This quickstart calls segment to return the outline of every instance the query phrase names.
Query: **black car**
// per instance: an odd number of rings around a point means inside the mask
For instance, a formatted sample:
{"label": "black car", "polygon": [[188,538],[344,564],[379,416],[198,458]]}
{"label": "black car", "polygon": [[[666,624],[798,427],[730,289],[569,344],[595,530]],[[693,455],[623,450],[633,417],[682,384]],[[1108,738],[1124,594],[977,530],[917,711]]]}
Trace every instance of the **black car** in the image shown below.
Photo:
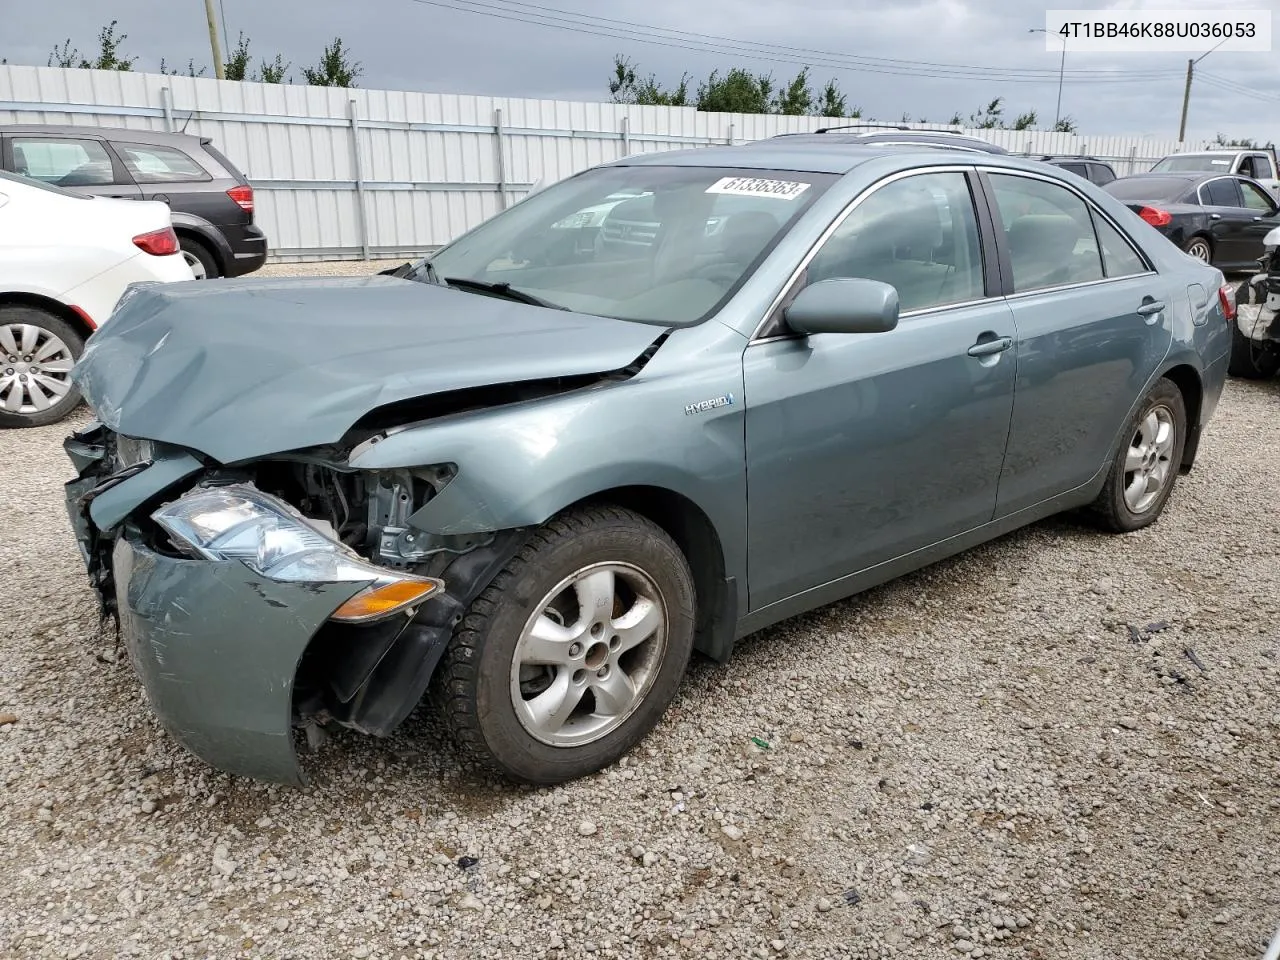
{"label": "black car", "polygon": [[1193,172],[1189,173],[1148,173],[1119,178],[1103,188],[1128,206],[1190,255],[1230,272],[1254,270],[1264,251],[1263,241],[1268,232],[1280,225],[1280,209],[1261,184],[1243,176]]}
{"label": "black car", "polygon": [[1084,178],[1099,186],[1104,186],[1119,178],[1110,164],[1091,156],[1059,155],[1046,155],[1038,158],[1042,161],[1059,167]]}
{"label": "black car", "polygon": [[205,137],[120,128],[55,125],[0,125],[0,168],[84,194],[134,199],[159,200],[170,205],[172,222],[185,257],[197,278],[244,275],[260,268],[267,257],[267,238],[254,221],[254,190],[242,173]]}

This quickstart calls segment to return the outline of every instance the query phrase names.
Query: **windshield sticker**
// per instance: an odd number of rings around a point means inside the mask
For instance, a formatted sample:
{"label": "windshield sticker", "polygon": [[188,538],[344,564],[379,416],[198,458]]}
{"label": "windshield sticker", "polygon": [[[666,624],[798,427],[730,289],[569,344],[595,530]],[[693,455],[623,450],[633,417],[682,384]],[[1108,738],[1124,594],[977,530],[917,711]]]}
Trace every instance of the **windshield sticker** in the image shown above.
{"label": "windshield sticker", "polygon": [[725,177],[711,185],[705,192],[709,194],[723,194],[743,196],[770,197],[785,200],[793,200],[809,188],[810,184],[801,182],[744,177]]}

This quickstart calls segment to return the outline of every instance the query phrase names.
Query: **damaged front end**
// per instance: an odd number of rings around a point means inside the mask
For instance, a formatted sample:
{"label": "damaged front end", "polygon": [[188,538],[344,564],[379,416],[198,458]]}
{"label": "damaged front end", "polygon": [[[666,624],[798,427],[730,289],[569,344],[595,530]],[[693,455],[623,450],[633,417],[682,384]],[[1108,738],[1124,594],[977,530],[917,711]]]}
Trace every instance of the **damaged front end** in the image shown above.
{"label": "damaged front end", "polygon": [[96,423],[68,437],[63,446],[79,472],[65,487],[69,517],[105,616],[113,616],[154,711],[171,735],[202,760],[230,773],[295,785],[305,784],[294,743],[303,731],[316,743],[323,725],[334,723],[381,737],[395,729],[419,702],[463,612],[520,545],[521,531],[452,537],[433,535],[414,526],[413,515],[450,483],[455,469],[449,464],[389,471],[352,470],[339,448],[293,454],[227,468],[180,448],[125,438]]}

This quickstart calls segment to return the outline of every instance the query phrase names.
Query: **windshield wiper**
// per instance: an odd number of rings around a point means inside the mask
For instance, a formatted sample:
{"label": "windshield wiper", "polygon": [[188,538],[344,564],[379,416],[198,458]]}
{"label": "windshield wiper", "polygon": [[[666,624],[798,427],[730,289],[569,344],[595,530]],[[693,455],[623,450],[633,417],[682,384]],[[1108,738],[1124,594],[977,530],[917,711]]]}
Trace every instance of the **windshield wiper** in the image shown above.
{"label": "windshield wiper", "polygon": [[509,283],[501,282],[495,283],[457,277],[447,277],[444,282],[450,286],[497,294],[510,300],[552,309],[567,310],[568,308],[524,291],[512,287]]}

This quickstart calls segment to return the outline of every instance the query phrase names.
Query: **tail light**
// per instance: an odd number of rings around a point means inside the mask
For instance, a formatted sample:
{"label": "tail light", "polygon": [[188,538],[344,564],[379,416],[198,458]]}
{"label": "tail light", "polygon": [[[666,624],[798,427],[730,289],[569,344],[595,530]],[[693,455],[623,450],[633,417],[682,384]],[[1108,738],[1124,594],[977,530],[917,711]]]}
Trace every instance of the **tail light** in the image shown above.
{"label": "tail light", "polygon": [[1235,292],[1234,288],[1229,284],[1224,284],[1219,287],[1218,295],[1220,303],[1225,317],[1228,322],[1234,322],[1237,313],[1236,309]]}
{"label": "tail light", "polygon": [[1144,206],[1139,212],[1139,216],[1144,220],[1153,226],[1160,227],[1168,225],[1172,220],[1172,215],[1166,211],[1158,208]]}
{"label": "tail light", "polygon": [[162,229],[138,235],[133,238],[133,243],[143,251],[154,256],[168,256],[178,253],[180,249],[179,241],[172,227],[167,227]]}
{"label": "tail light", "polygon": [[240,185],[231,188],[226,191],[227,195],[244,211],[250,213],[254,213],[254,192],[252,187],[248,185]]}

